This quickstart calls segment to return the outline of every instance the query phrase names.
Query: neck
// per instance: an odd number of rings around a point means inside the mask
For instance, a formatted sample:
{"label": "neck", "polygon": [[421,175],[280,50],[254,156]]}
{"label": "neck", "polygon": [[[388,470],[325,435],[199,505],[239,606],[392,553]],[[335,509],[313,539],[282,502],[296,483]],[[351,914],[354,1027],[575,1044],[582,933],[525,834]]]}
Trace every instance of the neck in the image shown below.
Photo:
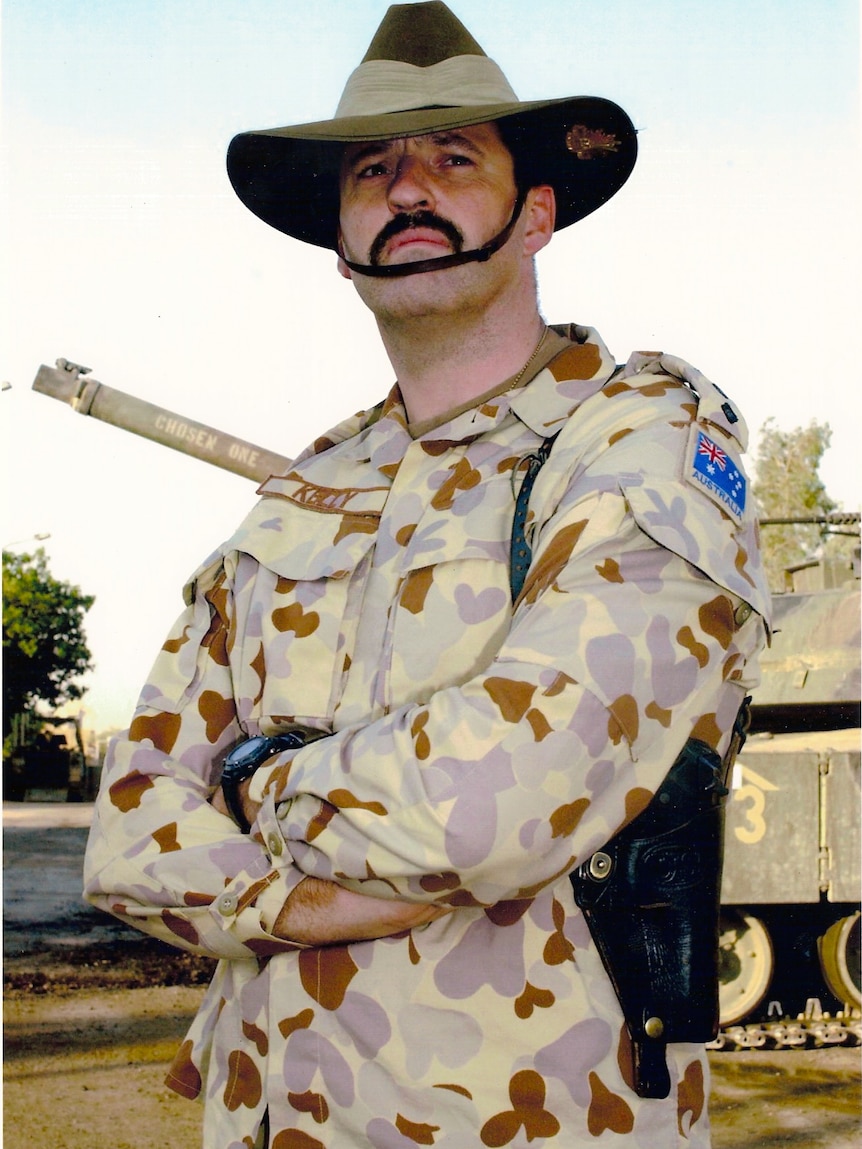
{"label": "neck", "polygon": [[382,339],[396,375],[408,418],[411,423],[434,419],[486,392],[523,369],[534,354],[546,328],[533,300],[532,306],[521,315],[507,314],[503,323],[487,312],[472,321],[469,316],[458,322],[451,317],[414,317],[407,323],[378,321]]}

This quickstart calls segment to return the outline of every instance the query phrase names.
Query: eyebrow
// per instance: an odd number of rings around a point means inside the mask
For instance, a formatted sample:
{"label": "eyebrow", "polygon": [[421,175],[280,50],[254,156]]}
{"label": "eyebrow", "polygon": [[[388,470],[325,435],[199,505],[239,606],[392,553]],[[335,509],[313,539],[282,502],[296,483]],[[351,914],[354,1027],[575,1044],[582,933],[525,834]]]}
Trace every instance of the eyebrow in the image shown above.
{"label": "eyebrow", "polygon": [[438,146],[457,146],[476,155],[483,154],[483,149],[470,138],[457,131],[434,133],[429,136],[432,142]]}

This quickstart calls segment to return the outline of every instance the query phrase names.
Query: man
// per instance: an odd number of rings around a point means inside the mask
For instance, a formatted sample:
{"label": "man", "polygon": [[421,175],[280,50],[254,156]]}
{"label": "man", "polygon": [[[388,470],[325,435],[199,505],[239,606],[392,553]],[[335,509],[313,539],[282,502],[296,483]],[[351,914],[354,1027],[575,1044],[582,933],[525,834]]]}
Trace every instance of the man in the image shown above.
{"label": "man", "polygon": [[641,353],[619,369],[593,330],[547,327],[538,310],[534,258],[557,230],[596,209],[624,184],[636,159],[635,129],[619,107],[594,97],[519,104],[499,69],[438,0],[390,8],[331,121],[237,136],[228,155],[229,176],[243,202],[284,233],[338,252],[338,266],[373,313],[398,380],[384,403],[341,424],[301,455],[288,475],[267,480],[258,506],[187,587],[187,608],[159,655],[129,732],[112,745],[86,861],[87,897],[113,914],[177,945],[221,958],[210,991],[170,1073],[176,1091],[205,1098],[206,1149],[467,1146],[708,1145],[703,1045],[667,1045],[668,1097],[637,1096],[631,1040],[613,989],[567,876],[645,808],[689,738],[723,753],[763,642],[768,603],[739,456],[746,438],[741,417],[725,396],[681,360]]}

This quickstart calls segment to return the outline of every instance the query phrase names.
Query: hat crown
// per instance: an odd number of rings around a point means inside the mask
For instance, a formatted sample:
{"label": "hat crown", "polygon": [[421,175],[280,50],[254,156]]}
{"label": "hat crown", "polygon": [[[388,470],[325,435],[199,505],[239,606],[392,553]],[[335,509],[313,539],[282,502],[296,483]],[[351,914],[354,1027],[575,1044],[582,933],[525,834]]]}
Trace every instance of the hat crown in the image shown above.
{"label": "hat crown", "polygon": [[361,63],[381,60],[398,61],[420,67],[428,67],[450,58],[465,55],[485,56],[486,54],[467,29],[441,0],[429,0],[420,3],[390,5]]}
{"label": "hat crown", "polygon": [[335,112],[335,119],[377,116],[418,109],[449,106],[493,106],[517,102],[517,97],[499,66],[489,58],[467,29],[441,0],[390,6],[362,61],[349,77]]}

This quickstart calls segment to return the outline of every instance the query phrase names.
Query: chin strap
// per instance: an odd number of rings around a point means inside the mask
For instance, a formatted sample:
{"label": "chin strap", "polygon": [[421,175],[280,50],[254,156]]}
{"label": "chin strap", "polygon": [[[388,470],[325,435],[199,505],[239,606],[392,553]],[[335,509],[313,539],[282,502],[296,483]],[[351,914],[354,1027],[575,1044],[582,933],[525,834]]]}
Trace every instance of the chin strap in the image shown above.
{"label": "chin strap", "polygon": [[519,191],[508,223],[498,234],[480,248],[464,252],[455,252],[448,255],[400,264],[368,265],[351,262],[341,252],[341,258],[350,271],[369,277],[399,277],[439,270],[443,270],[473,262],[485,262],[505,244],[511,237],[524,205],[525,197],[524,193]]}

